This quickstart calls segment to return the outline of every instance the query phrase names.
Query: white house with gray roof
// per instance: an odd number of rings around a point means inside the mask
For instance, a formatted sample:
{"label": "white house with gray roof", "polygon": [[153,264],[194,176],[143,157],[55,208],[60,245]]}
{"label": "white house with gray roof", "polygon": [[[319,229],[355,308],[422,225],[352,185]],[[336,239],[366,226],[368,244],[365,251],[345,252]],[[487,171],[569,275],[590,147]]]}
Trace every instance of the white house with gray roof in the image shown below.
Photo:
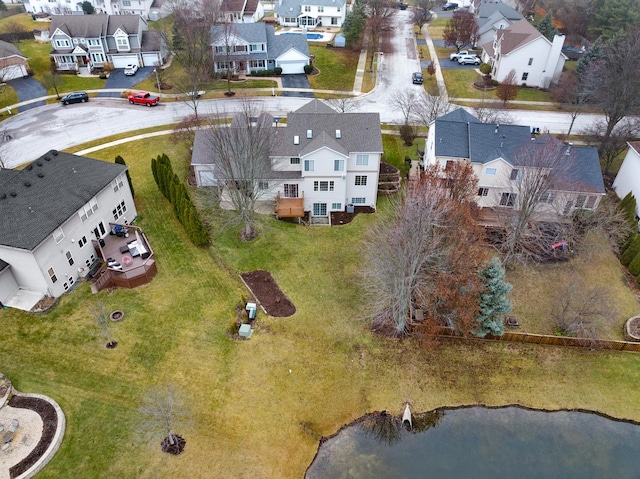
{"label": "white house with gray roof", "polygon": [[[162,8],[163,0],[88,0],[94,8],[96,13],[100,14],[115,15],[140,15],[146,19],[155,15],[159,18],[166,15],[166,11]],[[24,6],[27,13],[46,13],[52,15],[81,15],[84,13],[82,7],[82,1],[58,0],[24,0]]]}
{"label": "white house with gray roof", "polygon": [[477,21],[479,29],[476,41],[476,45],[483,45],[488,42],[493,41],[497,32],[524,18],[523,15],[511,7],[500,1],[489,1],[480,3],[477,10]]}
{"label": "white house with gray roof", "polygon": [[596,209],[605,191],[597,149],[589,147],[578,147],[565,144],[547,134],[539,137],[532,134],[529,126],[505,125],[484,123],[460,108],[435,120],[429,129],[425,150],[424,161],[426,165],[436,164],[446,167],[449,162],[469,161],[478,180],[477,205],[482,208],[510,208],[517,204],[518,199],[514,184],[521,174],[520,170],[535,166],[518,164],[524,150],[538,148],[550,151],[562,158],[562,178],[557,179],[557,188],[539,202],[545,203],[545,211],[569,216],[576,209]]}
{"label": "white house with gray roof", "polygon": [[274,10],[278,24],[282,26],[297,27],[304,27],[308,29],[313,29],[320,26],[325,27],[342,27],[346,14],[346,10],[347,6],[344,0],[277,0]]}
{"label": "white house with gray roof", "polygon": [[126,176],[127,166],[86,158],[52,150],[20,170],[0,169],[0,302],[6,305],[28,310],[44,296],[58,297],[71,289],[98,257],[94,242],[108,235],[111,230],[109,223],[127,224],[136,217],[137,213]]}
{"label": "white house with gray roof", "polygon": [[169,52],[167,40],[164,34],[158,30],[148,30],[147,22],[140,15],[57,15],[52,17],[49,30],[50,42],[52,46],[51,56],[54,60],[59,71],[73,71],[88,72],[96,68],[102,68],[105,62],[111,62],[115,68],[123,68],[130,63],[140,66],[155,66],[164,64]]}
{"label": "white house with gray roof", "polygon": [[[286,126],[272,122],[273,133],[276,137],[275,148],[271,156],[271,176],[263,180],[269,193],[263,198],[272,205],[275,201],[275,214],[279,217],[302,217],[307,211],[313,222],[326,223],[332,211],[345,211],[347,205],[376,207],[380,160],[383,152],[379,113],[339,113],[317,99],[312,101],[288,115]],[[206,145],[206,132],[199,131],[196,136],[191,162],[198,186],[219,186],[220,175],[216,170],[216,160],[210,153]]]}
{"label": "white house with gray roof", "polygon": [[216,25],[211,28],[211,40],[213,51],[215,72],[225,72],[230,71],[236,74],[250,74],[251,71],[266,70],[277,68],[282,68],[282,74],[297,74],[304,73],[304,67],[310,63],[310,55],[306,36],[301,34],[276,35],[273,26],[262,23],[244,23],[239,24]]}

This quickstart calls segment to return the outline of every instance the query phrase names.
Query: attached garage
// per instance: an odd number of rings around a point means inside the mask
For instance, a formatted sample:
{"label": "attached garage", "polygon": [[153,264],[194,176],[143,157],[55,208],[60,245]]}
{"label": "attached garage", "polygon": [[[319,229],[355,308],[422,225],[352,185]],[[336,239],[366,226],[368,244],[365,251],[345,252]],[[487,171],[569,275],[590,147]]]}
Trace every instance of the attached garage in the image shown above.
{"label": "attached garage", "polygon": [[111,61],[115,68],[124,68],[130,64],[134,64],[139,65],[138,55],[134,54],[128,55],[111,55]]}
{"label": "attached garage", "polygon": [[304,73],[304,66],[309,63],[309,57],[294,48],[292,48],[279,55],[276,59],[276,67],[282,68],[282,74],[299,74]]}
{"label": "attached garage", "polygon": [[23,78],[29,75],[28,74],[25,66],[21,64],[16,64],[14,65],[6,66],[0,70],[0,79],[4,82],[19,78]]}
{"label": "attached garage", "polygon": [[159,57],[159,53],[143,53],[142,56],[143,56],[143,60],[144,66],[156,66],[161,65],[161,62]]}

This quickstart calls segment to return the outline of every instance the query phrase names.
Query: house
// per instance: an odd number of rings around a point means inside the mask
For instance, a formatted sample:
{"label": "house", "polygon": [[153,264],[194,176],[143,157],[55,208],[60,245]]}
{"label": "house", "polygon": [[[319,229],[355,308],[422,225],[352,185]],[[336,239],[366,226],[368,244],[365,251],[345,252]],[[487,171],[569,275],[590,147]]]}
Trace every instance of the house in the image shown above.
{"label": "house", "polygon": [[[303,217],[307,211],[313,223],[327,223],[332,211],[343,211],[360,206],[376,207],[380,160],[383,152],[379,113],[339,113],[317,99],[288,114],[285,128],[274,121],[272,128],[276,136],[275,149],[272,153],[270,178],[262,179],[268,190],[263,199],[271,206],[275,201],[275,214],[279,217]],[[220,173],[216,169],[216,159],[208,153],[204,131],[199,131],[196,136],[192,157],[192,165],[198,186],[208,186],[219,185]]]}
{"label": "house", "polygon": [[70,71],[89,72],[96,68],[102,68],[106,62],[112,63],[115,68],[123,68],[129,64],[136,64],[140,66],[155,66],[164,64],[169,52],[166,38],[160,30],[148,30],[147,22],[140,15],[54,15],[49,30],[50,41],[52,46],[51,55],[59,71]]}
{"label": "house", "polygon": [[522,19],[507,27],[497,31],[493,40],[482,45],[482,61],[491,65],[493,78],[502,83],[512,70],[516,70],[516,82],[520,85],[541,88],[547,88],[558,81],[567,58],[562,52],[565,37],[561,35],[555,35],[552,43],[526,20]]}
{"label": "house", "polygon": [[[158,11],[157,3],[163,3],[158,0],[89,0],[96,13],[100,14],[115,15],[139,15],[146,19],[150,17],[151,12]],[[52,15],[80,15],[84,14],[82,6],[83,2],[79,1],[73,3],[67,0],[25,0],[24,4],[26,12],[35,14],[38,13],[46,13]]]}
{"label": "house", "polygon": [[479,2],[476,12],[479,29],[476,42],[476,45],[483,45],[493,40],[498,31],[506,28],[516,22],[524,18],[520,13],[508,5],[500,1]]}
{"label": "house", "polygon": [[[474,116],[460,108],[436,119],[429,129],[425,150],[424,161],[426,165],[438,164],[444,167],[454,161],[470,161],[478,181],[477,205],[481,208],[511,208],[517,204],[517,180],[523,177],[522,171],[531,168],[559,168],[554,188],[538,202],[545,204],[540,209],[552,215],[570,215],[577,209],[595,210],[605,192],[597,149],[589,147],[579,147],[564,144],[549,135],[533,136],[531,127],[525,126],[482,123]],[[542,166],[535,165],[535,147],[545,154],[550,153],[554,155],[555,161]],[[522,164],[523,158],[527,158],[526,152],[530,152],[529,156],[533,161]]]}
{"label": "house", "polygon": [[[612,186],[618,197],[622,199],[630,192],[634,195],[637,201],[640,202],[640,141],[628,142],[629,148]],[[636,204],[636,216],[640,212],[640,208]]]}
{"label": "house", "polygon": [[276,35],[273,26],[262,23],[239,23],[237,24],[216,25],[211,28],[211,40],[213,51],[215,72],[225,72],[229,70],[236,74],[248,74],[252,71],[282,68],[282,74],[297,74],[304,73],[304,67],[310,63],[310,57],[306,35],[291,33]]}
{"label": "house", "polygon": [[239,23],[253,23],[257,22],[264,17],[264,6],[261,0],[222,0],[220,7],[220,12],[219,17],[222,22]]}
{"label": "house", "polygon": [[29,310],[44,296],[58,297],[72,289],[104,253],[103,249],[115,224],[127,225],[138,215],[126,176],[127,166],[82,157],[52,150],[20,170],[0,169],[0,302],[8,306]]}
{"label": "house", "polygon": [[303,27],[311,30],[320,26],[341,28],[345,19],[347,6],[344,0],[277,0],[274,10],[277,21],[279,25],[289,27]]}
{"label": "house", "polygon": [[28,76],[28,71],[29,67],[27,57],[23,56],[19,50],[11,43],[0,40],[0,82],[6,82],[18,78],[22,78]]}

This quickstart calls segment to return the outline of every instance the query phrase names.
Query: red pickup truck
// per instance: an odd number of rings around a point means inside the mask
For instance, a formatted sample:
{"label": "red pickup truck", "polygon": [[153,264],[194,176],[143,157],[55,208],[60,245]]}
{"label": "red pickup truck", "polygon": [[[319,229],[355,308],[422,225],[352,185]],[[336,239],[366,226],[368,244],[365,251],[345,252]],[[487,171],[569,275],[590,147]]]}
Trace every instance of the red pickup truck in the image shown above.
{"label": "red pickup truck", "polygon": [[148,92],[141,91],[141,92],[134,93],[129,95],[128,98],[129,103],[134,104],[140,104],[145,105],[149,107],[157,105],[160,99],[159,96],[152,95]]}

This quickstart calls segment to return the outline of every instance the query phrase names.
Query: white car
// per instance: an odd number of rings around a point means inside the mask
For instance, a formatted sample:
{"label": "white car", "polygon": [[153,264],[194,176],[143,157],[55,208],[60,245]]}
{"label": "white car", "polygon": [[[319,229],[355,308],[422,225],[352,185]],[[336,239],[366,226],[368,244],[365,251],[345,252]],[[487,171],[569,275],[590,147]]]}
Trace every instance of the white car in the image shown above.
{"label": "white car", "polygon": [[458,63],[462,65],[471,64],[478,65],[481,63],[481,59],[479,57],[472,55],[465,55],[458,58]]}
{"label": "white car", "polygon": [[136,72],[138,71],[139,67],[137,64],[129,64],[125,67],[124,72],[124,74],[128,76],[135,75]]}

